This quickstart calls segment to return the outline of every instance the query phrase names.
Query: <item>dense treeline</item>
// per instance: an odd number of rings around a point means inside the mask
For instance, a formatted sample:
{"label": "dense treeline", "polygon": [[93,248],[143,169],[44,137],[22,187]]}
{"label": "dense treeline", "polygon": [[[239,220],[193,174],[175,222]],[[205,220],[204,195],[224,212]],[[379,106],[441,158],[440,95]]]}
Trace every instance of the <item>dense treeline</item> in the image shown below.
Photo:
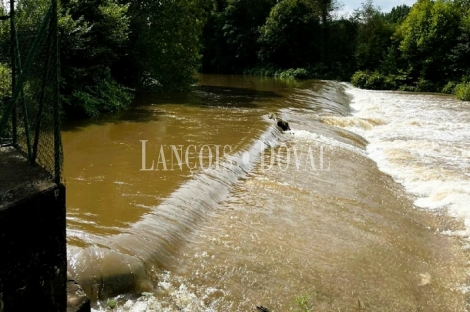
{"label": "dense treeline", "polygon": [[293,68],[286,75],[301,78],[314,75],[326,78],[349,79],[356,69],[355,52],[355,38],[357,34],[357,24],[352,20],[335,18],[335,13],[340,6],[336,1],[328,0],[217,0],[209,13],[208,20],[204,27],[202,37],[202,71],[207,72],[234,73],[248,73],[270,75],[280,74],[284,71]]}
{"label": "dense treeline", "polygon": [[[59,4],[59,43],[62,81],[61,86],[62,103],[68,116],[96,116],[102,112],[115,111],[128,105],[132,100],[135,91],[187,91],[195,81],[195,76],[200,67],[200,38],[210,0],[177,0],[61,0]],[[26,31],[30,26],[24,17],[33,17],[38,22],[51,0],[18,0],[16,8],[17,25],[18,33]],[[7,47],[0,50],[0,59],[7,60],[10,56],[10,49],[6,46],[10,44],[9,23],[0,23],[0,46]],[[3,15],[8,15],[8,9],[3,8]],[[2,62],[1,67],[9,66],[7,62]]]}
{"label": "dense treeline", "polygon": [[63,23],[61,25],[61,59],[64,84],[63,93],[64,101],[69,112],[75,111],[93,116],[103,111],[117,110],[129,103],[135,90],[160,92],[187,91],[195,81],[195,75],[200,65],[199,40],[204,20],[205,7],[204,0],[164,0],[160,1],[146,0],[62,0],[61,14]]}
{"label": "dense treeline", "polygon": [[[460,99],[470,100],[470,85],[468,81],[470,73],[470,2],[466,0],[447,1],[443,0],[419,0],[411,9],[397,8],[389,14],[383,15],[370,2],[365,5],[371,13],[359,26],[358,41],[358,53],[362,44],[370,53],[366,53],[367,59],[373,60],[373,64],[364,63],[352,78],[352,83],[362,88],[421,91],[433,91],[451,93],[455,92]],[[360,35],[367,33],[368,40],[363,40]],[[360,59],[360,52],[355,56]]]}
{"label": "dense treeline", "polygon": [[[462,99],[470,99],[470,0],[420,0],[411,8],[404,5],[395,7],[391,12],[383,13],[369,0],[347,17],[338,16],[341,5],[335,0],[61,0],[59,24],[62,73],[62,95],[66,112],[71,116],[95,116],[102,112],[117,110],[129,104],[135,91],[187,91],[194,82],[197,72],[239,73],[274,76],[285,78],[315,78],[351,81],[357,86],[372,89],[400,89],[405,90],[455,92]],[[49,0],[18,0],[17,11],[18,16],[34,16],[43,11]],[[10,53],[5,44],[9,40],[8,23],[0,23],[0,54]],[[1,63],[0,70],[8,73],[7,64]],[[0,59],[6,59],[7,55],[0,55]],[[19,28],[29,26],[18,24]]]}
{"label": "dense treeline", "polygon": [[208,72],[241,73],[286,77],[350,80],[358,87],[373,89],[456,92],[461,99],[469,99],[470,87],[467,81],[470,73],[470,21],[468,0],[420,0],[411,8],[405,5],[397,6],[387,13],[382,13],[371,0],[366,1],[350,17],[337,17],[336,13],[341,5],[332,0],[260,0],[256,1],[242,0],[220,0],[211,11],[203,32],[203,70]]}

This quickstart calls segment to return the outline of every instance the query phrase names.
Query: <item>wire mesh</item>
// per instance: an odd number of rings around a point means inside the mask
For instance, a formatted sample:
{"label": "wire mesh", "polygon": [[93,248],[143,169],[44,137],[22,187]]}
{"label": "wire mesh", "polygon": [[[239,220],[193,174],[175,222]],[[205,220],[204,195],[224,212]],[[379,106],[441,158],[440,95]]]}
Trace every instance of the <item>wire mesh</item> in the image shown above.
{"label": "wire mesh", "polygon": [[[23,156],[24,160],[34,166],[39,166],[45,169],[42,179],[51,179],[59,183],[62,169],[63,156],[60,137],[59,113],[59,88],[58,71],[59,59],[57,53],[57,0],[18,0],[13,3],[4,3],[0,13],[0,144],[8,144],[15,147]],[[31,182],[29,177],[24,177],[23,183]]]}

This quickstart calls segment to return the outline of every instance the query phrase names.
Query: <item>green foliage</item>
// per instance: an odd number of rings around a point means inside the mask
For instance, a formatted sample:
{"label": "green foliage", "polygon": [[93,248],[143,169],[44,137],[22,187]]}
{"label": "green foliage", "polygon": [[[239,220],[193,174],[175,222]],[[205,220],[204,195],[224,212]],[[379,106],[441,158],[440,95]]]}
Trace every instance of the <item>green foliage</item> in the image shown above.
{"label": "green foliage", "polygon": [[436,86],[435,85],[432,81],[421,78],[417,82],[415,91],[422,92],[433,92],[437,90]]}
{"label": "green foliage", "polygon": [[378,71],[370,72],[362,71],[358,71],[353,75],[351,79],[351,83],[356,87],[365,89],[376,90],[396,90],[405,83],[405,78],[401,75],[385,75]]}
{"label": "green foliage", "polygon": [[411,75],[417,80],[422,79],[439,82],[452,79],[451,65],[451,61],[448,54],[456,44],[459,32],[460,19],[461,15],[452,2],[441,0],[434,1],[430,0],[419,0],[413,7],[405,20],[400,26],[397,31],[396,36],[401,39],[399,48],[411,71]]}
{"label": "green foliage", "polygon": [[[464,100],[467,96],[467,85],[463,83],[456,86],[455,82],[470,74],[470,18],[470,6],[468,1],[424,0],[419,0],[409,11],[407,6],[396,7],[389,14],[379,14],[378,9],[374,7],[371,1],[365,3],[362,9],[356,12],[356,18],[359,24],[358,40],[356,57],[359,69],[365,69],[354,74],[351,80],[354,85],[362,88],[373,89],[385,89],[428,92],[440,91],[446,93],[458,93],[458,97]],[[388,41],[390,31],[396,30]],[[381,54],[381,50],[386,52]]]}
{"label": "green foliage", "polygon": [[10,97],[11,95],[12,84],[11,75],[11,69],[7,66],[1,63],[0,64],[0,99],[4,99],[6,97]]}
{"label": "green foliage", "polygon": [[351,76],[357,69],[357,65],[355,56],[356,52],[357,42],[358,23],[353,20],[339,19],[341,20],[334,20],[329,23],[329,33],[330,37],[329,44],[327,48],[327,53],[330,57],[320,64],[315,65],[316,69],[311,71],[317,73],[313,76],[326,79],[349,80]]}
{"label": "green foliage", "polygon": [[470,76],[470,18],[469,9],[464,7],[458,7],[459,11],[463,12],[463,17],[459,28],[460,34],[457,39],[457,43],[450,53],[449,57],[452,62],[451,69],[455,74],[455,76]]}
{"label": "green foliage", "polygon": [[[315,78],[348,80],[352,75],[351,82],[358,87],[377,90],[438,91],[453,92],[455,84],[448,81],[459,81],[461,77],[470,75],[470,2],[466,0],[451,1],[445,0],[420,0],[411,8],[405,5],[396,6],[389,13],[384,13],[370,0],[365,1],[350,19],[333,19],[334,12],[339,7],[336,1],[322,0],[285,0],[273,2],[266,0],[260,2],[241,0],[214,1],[206,32],[203,37],[205,59],[203,69],[209,68],[226,72],[238,72],[242,69],[245,74],[279,77],[289,79]],[[258,56],[257,60],[253,59],[254,51]]]}
{"label": "green foliage", "polygon": [[260,35],[258,41],[261,45],[259,53],[260,60],[264,62],[274,63],[283,68],[295,67],[314,62],[320,59],[321,55],[321,28],[319,18],[305,0],[285,0],[278,3],[273,7],[269,16],[266,21],[265,25],[260,29]]}
{"label": "green foliage", "polygon": [[[127,106],[132,100],[130,89],[142,89],[156,91],[187,91],[195,81],[195,75],[200,65],[200,40],[201,30],[206,18],[205,13],[212,0],[169,0],[159,1],[145,0],[141,1],[121,0],[61,0],[59,11],[59,46],[62,71],[62,93],[65,109],[69,116],[95,116],[101,112],[114,111]],[[17,5],[17,16],[21,21],[18,31],[23,32],[31,28],[33,24],[38,22],[50,4],[50,0],[18,0]],[[10,53],[9,22],[0,23],[0,56],[7,59]]]}
{"label": "green foliage", "polygon": [[207,20],[203,28],[201,38],[202,70],[204,72],[217,72],[226,73],[231,71],[233,66],[231,61],[234,57],[233,53],[230,49],[224,36],[223,26],[225,25],[224,17],[225,1],[221,0],[222,1],[215,1],[214,6],[211,8],[207,9],[206,14],[208,15]]}
{"label": "green foliage", "polygon": [[[4,100],[11,96],[11,69],[3,64],[1,62],[0,65],[0,100]],[[3,133],[6,137],[10,137],[12,135],[11,132],[11,127],[7,126]],[[3,112],[3,108],[4,107],[0,106],[0,119],[2,118]]]}
{"label": "green foliage", "polygon": [[380,73],[381,72],[375,71],[369,76],[366,82],[365,88],[367,89],[374,90],[378,90],[385,89],[385,76]]}
{"label": "green foliage", "polygon": [[243,74],[248,75],[260,76],[273,77],[278,77],[282,69],[279,68],[272,64],[269,64],[265,66],[260,66],[249,69],[245,69],[243,73]]}
{"label": "green foliage", "polygon": [[411,9],[412,8],[404,4],[403,5],[399,5],[393,8],[392,8],[391,12],[384,14],[384,17],[387,22],[391,24],[399,25],[400,24],[405,20],[409,13]]}
{"label": "green foliage", "polygon": [[61,62],[63,82],[62,93],[66,111],[69,116],[95,116],[102,112],[114,111],[127,106],[133,100],[124,87],[116,82],[116,78],[111,75],[111,70],[118,60],[124,55],[129,33],[129,19],[127,15],[128,5],[116,3],[112,0],[101,0],[97,1],[85,0],[71,0],[64,1],[59,22]]}
{"label": "green foliage", "polygon": [[367,79],[368,81],[370,75],[367,72],[363,71],[358,71],[352,76],[351,81],[352,85],[359,88],[366,88],[367,83]]}
{"label": "green foliage", "polygon": [[257,67],[250,69],[245,70],[244,73],[246,75],[264,76],[271,77],[276,77],[282,79],[306,79],[313,78],[311,72],[304,68],[302,68],[283,70],[271,64],[263,67]]}
{"label": "green foliage", "polygon": [[378,7],[374,6],[372,0],[368,0],[363,4],[361,9],[355,11],[354,17],[358,22],[359,26],[358,31],[356,54],[356,61],[359,70],[373,70],[378,68],[385,58],[386,52],[391,43],[391,37],[394,31],[393,27],[385,20]]}
{"label": "green foliage", "polygon": [[125,82],[133,87],[142,88],[148,91],[187,91],[195,81],[195,76],[200,64],[199,41],[205,16],[203,7],[200,2],[192,0],[180,0],[176,1],[170,0],[156,1],[148,0],[132,1],[129,8],[131,34],[127,54],[115,71]]}
{"label": "green foliage", "polygon": [[303,312],[309,312],[313,311],[313,309],[310,305],[309,302],[311,299],[311,297],[306,295],[300,295],[295,298],[295,301],[297,305],[298,309],[298,311]]}
{"label": "green foliage", "polygon": [[298,68],[305,68],[310,72],[315,71],[315,76],[345,79],[355,71],[354,51],[355,51],[356,24],[346,19],[334,19],[335,12],[340,6],[336,0],[261,0],[257,1],[241,0],[214,0],[202,37],[202,70],[206,72],[239,73],[254,68],[260,67],[265,68],[272,64],[281,69]]}
{"label": "green foliage", "polygon": [[85,113],[89,117],[96,117],[102,112],[112,112],[123,109],[131,102],[133,97],[128,89],[119,84],[109,75],[106,77],[102,77],[96,81],[95,85],[91,85],[76,91],[67,98],[62,100],[70,106],[69,111],[73,113],[74,112],[81,114]]}
{"label": "green foliage", "polygon": [[453,81],[449,81],[443,88],[441,91],[443,93],[449,94],[453,94],[455,93],[455,89],[458,83],[457,83]]}
{"label": "green foliage", "polygon": [[459,83],[455,88],[455,93],[458,99],[465,101],[470,101],[470,82]]}
{"label": "green foliage", "polygon": [[260,45],[258,42],[259,29],[264,23],[271,9],[275,5],[276,0],[228,0],[224,1],[217,1],[213,7],[203,32],[202,39],[204,56],[203,59],[203,68],[208,71],[229,72],[239,73],[248,68],[256,66],[258,62],[257,55]]}
{"label": "green foliage", "polygon": [[110,309],[114,309],[115,308],[117,304],[117,300],[115,299],[108,299],[107,304]]}
{"label": "green foliage", "polygon": [[298,68],[296,69],[291,69],[284,71],[279,74],[279,78],[284,79],[305,79],[309,78],[309,74],[306,69],[302,68]]}
{"label": "green foliage", "polygon": [[[453,82],[470,75],[470,4],[469,0],[420,0],[411,8],[405,5],[398,6],[384,14],[371,0],[367,0],[350,18],[333,18],[340,5],[335,0],[147,0],[62,0],[60,6],[59,28],[60,36],[60,59],[62,67],[62,95],[68,115],[96,116],[102,112],[113,111],[126,107],[132,100],[132,90],[157,91],[188,91],[195,80],[195,75],[202,66],[203,71],[252,74],[290,79],[315,78],[349,80],[357,87],[373,89],[456,92],[460,98],[467,99],[467,82],[457,85]],[[27,32],[42,16],[49,4],[49,0],[17,0],[17,14],[22,20],[19,32]],[[9,72],[5,62],[10,53],[9,22],[0,23],[0,80]],[[7,94],[12,83],[4,80],[0,90],[0,96]]]}

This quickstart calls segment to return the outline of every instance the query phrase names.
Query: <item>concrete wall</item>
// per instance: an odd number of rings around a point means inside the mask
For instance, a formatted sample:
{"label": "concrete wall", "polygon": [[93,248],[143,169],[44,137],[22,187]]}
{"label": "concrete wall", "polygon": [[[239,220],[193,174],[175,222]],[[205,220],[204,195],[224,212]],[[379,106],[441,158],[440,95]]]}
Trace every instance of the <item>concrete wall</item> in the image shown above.
{"label": "concrete wall", "polygon": [[21,311],[66,311],[66,292],[66,226],[65,189],[64,185],[57,185],[50,183],[41,183],[35,185],[15,196],[13,201],[0,203],[0,312]]}

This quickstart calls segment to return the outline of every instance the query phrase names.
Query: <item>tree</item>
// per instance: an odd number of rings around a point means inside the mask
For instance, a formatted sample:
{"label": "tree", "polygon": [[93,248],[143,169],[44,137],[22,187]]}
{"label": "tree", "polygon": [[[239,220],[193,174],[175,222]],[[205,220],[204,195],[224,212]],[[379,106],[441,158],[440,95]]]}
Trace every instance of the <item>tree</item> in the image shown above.
{"label": "tree", "polygon": [[356,55],[357,66],[359,70],[374,70],[379,68],[391,43],[391,37],[394,31],[393,27],[386,22],[378,7],[373,4],[372,0],[368,0],[364,3],[363,3],[361,8],[355,11],[353,18],[358,24],[358,29]]}
{"label": "tree", "polygon": [[321,21],[322,33],[322,59],[324,63],[329,63],[330,48],[330,29],[329,24],[333,17],[333,13],[341,8],[341,4],[336,0],[305,0],[315,13],[316,12],[319,16]]}
{"label": "tree", "polygon": [[463,2],[465,3],[456,3],[457,10],[462,13],[462,17],[459,29],[460,30],[460,34],[457,39],[457,42],[455,46],[452,50],[450,56],[449,56],[452,62],[451,69],[456,81],[459,77],[470,77],[470,13],[470,5],[468,1]]}
{"label": "tree", "polygon": [[225,23],[222,28],[224,37],[231,52],[226,56],[230,60],[232,72],[239,72],[244,69],[252,67],[257,64],[257,53],[259,49],[258,36],[259,38],[259,29],[265,22],[272,8],[276,2],[275,0],[228,0],[223,14]]}
{"label": "tree", "polygon": [[385,12],[384,17],[387,22],[391,24],[399,25],[400,24],[405,20],[411,9],[412,8],[406,5],[398,5],[400,6],[393,7],[391,11],[392,12],[386,13]]}
{"label": "tree", "polygon": [[60,40],[59,41],[63,84],[62,88],[63,102],[70,116],[95,116],[102,112],[107,112],[121,109],[129,104],[132,98],[130,94],[121,84],[117,83],[112,74],[112,69],[115,64],[125,53],[128,41],[129,25],[129,20],[127,16],[128,5],[118,4],[111,0],[63,0],[61,9],[59,23]]}
{"label": "tree", "polygon": [[317,62],[321,61],[321,45],[322,41],[320,21],[318,17],[306,1],[300,0],[284,0],[274,6],[265,24],[260,30],[260,36],[258,42],[262,45],[259,54],[261,60],[266,63],[273,63],[284,68],[294,67],[300,67]]}
{"label": "tree", "polygon": [[322,73],[322,77],[329,79],[343,80],[349,80],[352,75],[356,70],[357,66],[355,56],[357,44],[357,40],[358,24],[352,20],[348,19],[338,19],[330,22],[329,32],[332,39],[330,43],[328,54],[329,56],[329,62],[327,72]]}
{"label": "tree", "polygon": [[461,17],[459,12],[452,2],[441,0],[434,1],[430,0],[418,0],[411,10],[408,16],[398,29],[396,34],[401,40],[399,48],[408,64],[408,69],[411,76],[416,80],[420,79],[432,81],[444,84],[446,82],[452,79],[452,60],[448,53],[456,46],[460,33],[459,29]]}
{"label": "tree", "polygon": [[186,91],[195,81],[195,76],[200,64],[200,36],[205,17],[203,5],[206,1],[184,0],[164,0],[160,1],[146,0],[124,1],[130,3],[129,10],[131,35],[129,37],[129,44],[126,57],[119,62],[119,70],[115,72],[125,83],[134,87],[147,90]]}
{"label": "tree", "polygon": [[229,57],[232,53],[225,37],[223,28],[225,24],[225,19],[224,12],[227,5],[227,0],[218,0],[213,2],[211,7],[206,8],[207,12],[207,19],[202,31],[201,42],[202,66],[202,72],[207,72],[230,73],[232,69],[231,61],[233,57]]}

